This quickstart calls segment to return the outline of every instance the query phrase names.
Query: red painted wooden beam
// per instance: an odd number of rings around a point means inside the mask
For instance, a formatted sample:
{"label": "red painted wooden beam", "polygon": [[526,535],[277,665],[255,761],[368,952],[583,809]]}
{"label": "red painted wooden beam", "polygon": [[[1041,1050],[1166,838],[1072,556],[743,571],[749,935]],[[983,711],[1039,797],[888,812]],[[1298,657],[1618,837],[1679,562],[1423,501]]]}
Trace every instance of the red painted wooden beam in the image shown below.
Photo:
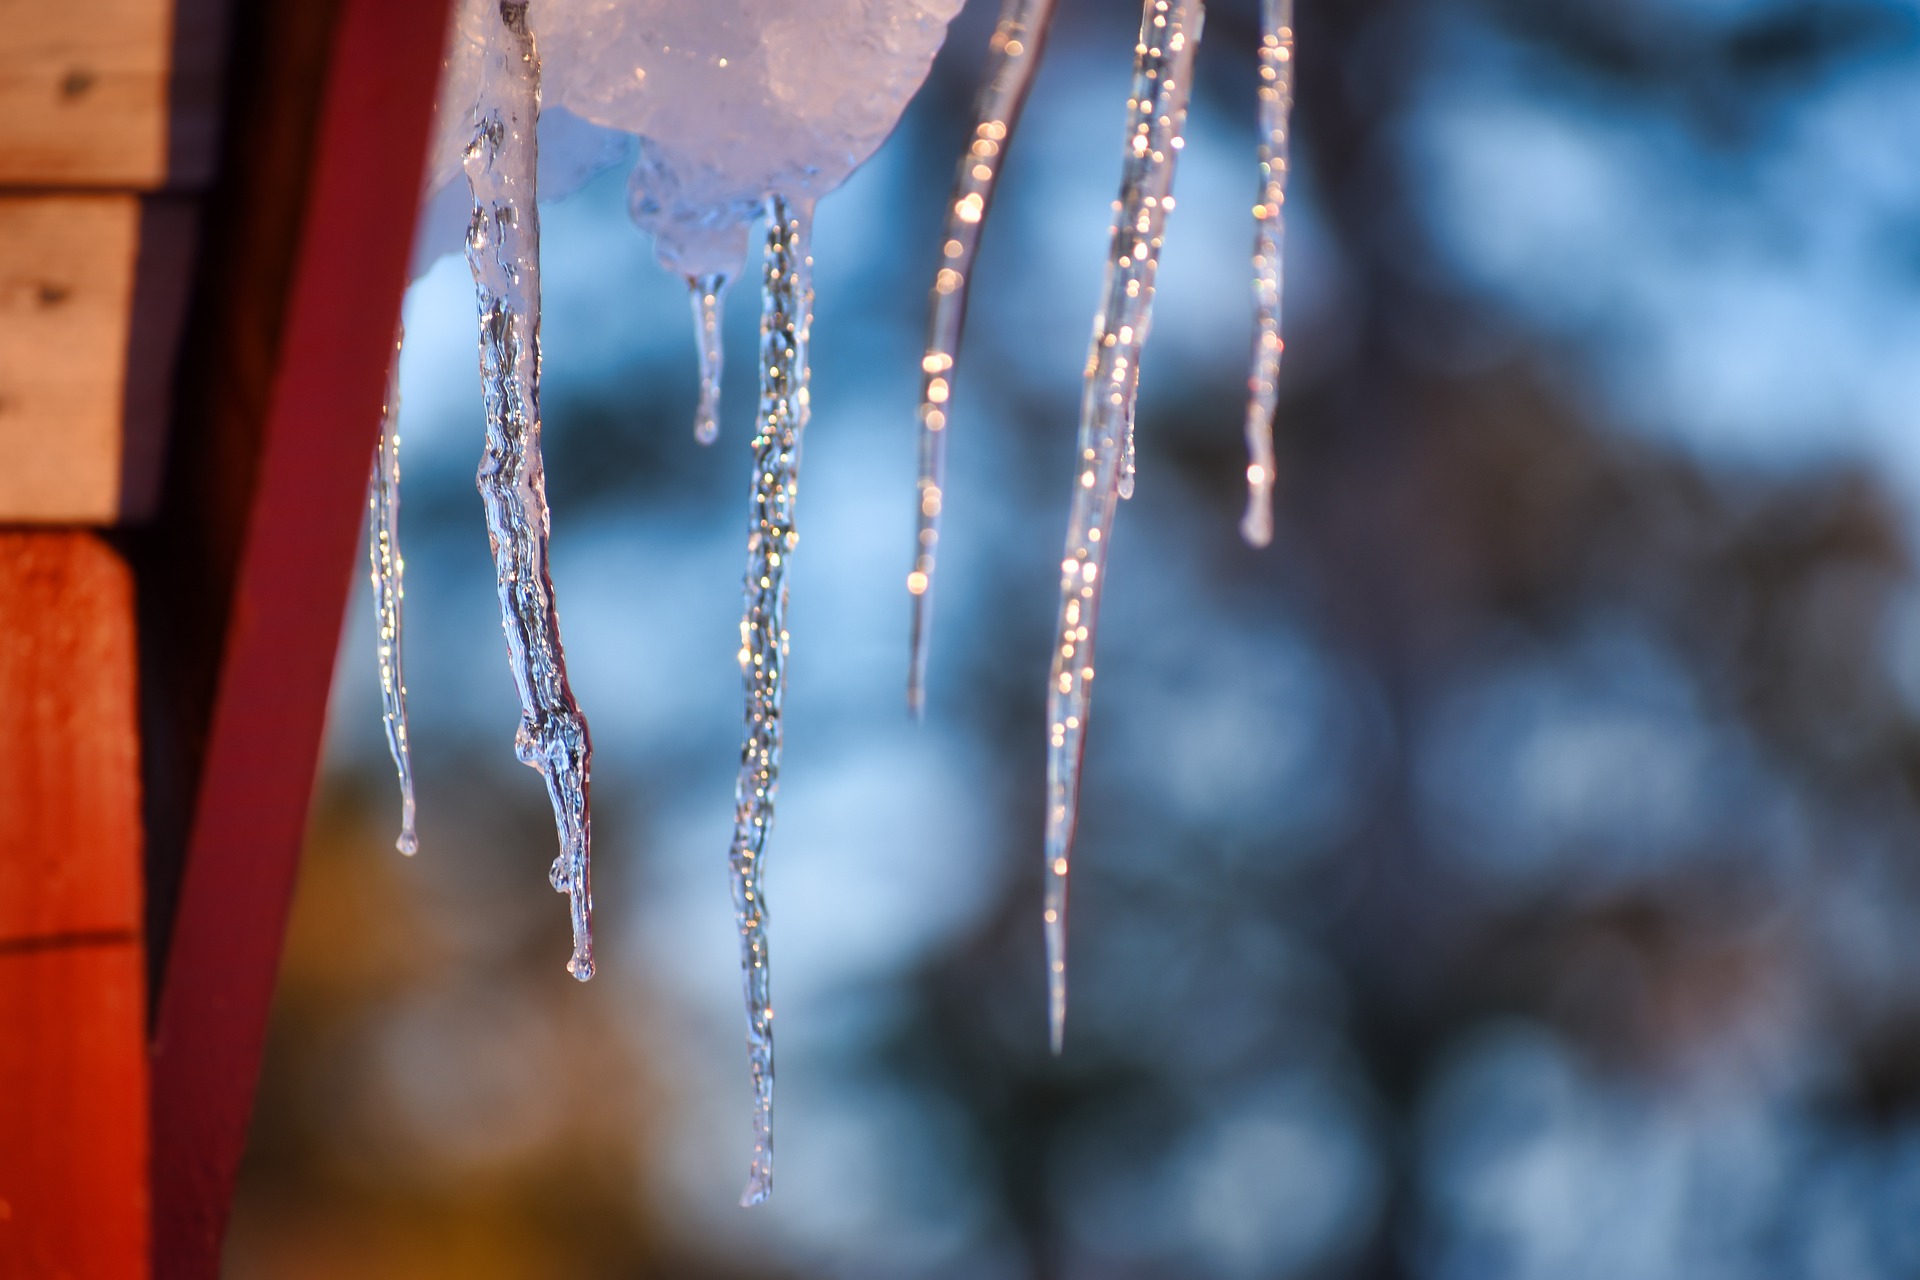
{"label": "red painted wooden beam", "polygon": [[155,1275],[165,1280],[213,1280],[244,1144],[321,738],[333,661],[356,560],[358,529],[394,328],[403,289],[448,12],[447,0],[341,0],[322,97],[288,301],[266,407],[258,469],[249,500],[235,588],[154,1030],[152,1077]]}
{"label": "red painted wooden beam", "polygon": [[102,538],[89,532],[0,530],[0,1277],[131,1277],[146,1274],[149,1247],[148,1074],[140,928],[142,844],[133,580],[124,560]]}

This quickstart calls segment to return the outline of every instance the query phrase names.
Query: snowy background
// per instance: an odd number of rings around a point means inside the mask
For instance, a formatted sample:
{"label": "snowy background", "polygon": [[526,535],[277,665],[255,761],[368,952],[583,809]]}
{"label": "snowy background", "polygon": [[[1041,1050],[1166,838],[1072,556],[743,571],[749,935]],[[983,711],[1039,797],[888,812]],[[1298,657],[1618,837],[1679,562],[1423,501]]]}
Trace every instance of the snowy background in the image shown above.
{"label": "snowy background", "polygon": [[685,293],[626,222],[618,174],[545,210],[546,410],[554,567],[573,682],[594,729],[599,979],[573,984],[543,788],[511,755],[515,714],[473,471],[481,445],[470,280],[450,257],[409,294],[403,388],[408,654],[422,853],[400,860],[364,588],[343,637],[331,731],[228,1264],[234,1278],[569,1277],[1419,1277],[1428,1280],[1868,1279],[1920,1275],[1920,347],[1920,7],[1903,0],[1301,0],[1278,537],[1266,554],[1240,545],[1240,406],[1250,334],[1255,6],[1211,5],[1142,394],[1140,483],[1113,546],[1074,895],[1073,1008],[1064,1059],[1046,1052],[1038,912],[1045,674],[1086,334],[1098,291],[1138,12],[1111,0],[1067,0],[988,232],[955,394],[930,717],[903,716],[918,361],[939,216],[993,13],[975,0],[898,133],[818,214],[813,398],[793,581],[788,751],[769,875],[779,1046],[777,1195],[764,1210],[734,1207],[750,1151],[743,1018],[725,867],[742,697],[736,660],[756,305],[735,290],[721,441],[693,444],[694,351]]}

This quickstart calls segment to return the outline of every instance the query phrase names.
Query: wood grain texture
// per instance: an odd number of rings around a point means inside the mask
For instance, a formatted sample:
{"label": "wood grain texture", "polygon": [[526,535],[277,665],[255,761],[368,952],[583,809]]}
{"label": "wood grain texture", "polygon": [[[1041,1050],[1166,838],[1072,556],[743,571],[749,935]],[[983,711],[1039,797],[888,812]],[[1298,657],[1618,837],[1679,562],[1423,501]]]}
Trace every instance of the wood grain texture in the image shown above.
{"label": "wood grain texture", "polygon": [[147,1274],[149,1227],[148,1096],[143,965],[140,944],[142,852],[133,585],[129,569],[104,541],[87,533],[0,531],[0,1276],[134,1277]]}
{"label": "wood grain texture", "polygon": [[128,194],[0,196],[0,458],[0,522],[107,525],[144,516],[154,499],[191,253],[192,209],[180,200],[142,198]]}
{"label": "wood grain texture", "polygon": [[208,173],[214,130],[218,49],[207,37],[207,22],[194,20],[197,0],[189,0],[180,58],[176,54],[176,0],[0,0],[0,117],[9,123],[0,143],[0,185],[42,187],[105,187],[138,190],[200,184]]}
{"label": "wood grain texture", "polygon": [[109,523],[118,510],[121,414],[140,216],[139,198],[129,195],[0,198],[0,338],[0,454],[10,461],[0,472],[0,520]]}

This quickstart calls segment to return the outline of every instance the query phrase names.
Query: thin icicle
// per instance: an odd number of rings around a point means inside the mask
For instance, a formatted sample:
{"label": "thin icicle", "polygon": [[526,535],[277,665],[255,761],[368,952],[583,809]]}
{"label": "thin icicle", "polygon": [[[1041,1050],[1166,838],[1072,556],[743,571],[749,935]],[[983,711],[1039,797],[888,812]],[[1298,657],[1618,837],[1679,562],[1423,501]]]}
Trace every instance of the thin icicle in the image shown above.
{"label": "thin icicle", "polygon": [[1117,495],[1122,500],[1130,500],[1134,495],[1136,479],[1135,406],[1130,400],[1123,432],[1123,441],[1120,468],[1117,480]]}
{"label": "thin icicle", "polygon": [[463,161],[475,202],[466,245],[478,299],[480,372],[486,417],[486,445],[477,478],[490,534],[504,629],[523,716],[515,739],[518,759],[543,773],[555,816],[560,849],[549,873],[553,887],[569,896],[574,948],[567,970],[583,982],[592,977],[589,789],[591,745],[588,728],[569,686],[547,560],[550,520],[545,494],[539,407],[540,333],[539,231],[535,197],[539,65],[524,0],[501,0],[499,24],[489,27],[472,139]]}
{"label": "thin icicle", "polygon": [[772,1191],[773,1020],[763,878],[779,775],[788,635],[785,624],[788,562],[797,542],[794,513],[802,438],[808,415],[808,339],[811,315],[810,207],[777,196],[769,200],[761,330],[760,393],[756,430],[751,443],[754,461],[744,611],[739,655],[746,695],[745,733],[736,792],[736,824],[729,857],[736,918],[740,933],[754,1107],[754,1151],[742,1205],[764,1202]]}
{"label": "thin icicle", "polygon": [[725,274],[714,273],[690,277],[688,281],[692,304],[699,361],[699,402],[696,414],[694,435],[697,442],[704,445],[714,442],[718,432],[723,356],[722,329],[723,301],[729,278]]}
{"label": "thin icicle", "polygon": [[1146,0],[1136,58],[1128,138],[1101,313],[1096,320],[1079,424],[1076,472],[1062,573],[1061,606],[1048,692],[1047,812],[1045,830],[1044,915],[1049,987],[1049,1039],[1056,1054],[1062,1048],[1066,1002],[1066,900],[1094,663],[1095,630],[1105,559],[1115,512],[1124,439],[1136,396],[1139,358],[1148,334],[1155,278],[1191,83],[1192,66],[1204,15],[1202,0]]}
{"label": "thin icicle", "polygon": [[1284,343],[1282,325],[1284,223],[1294,71],[1293,0],[1262,0],[1263,37],[1259,53],[1260,196],[1254,207],[1256,234],[1253,256],[1257,330],[1250,374],[1245,433],[1249,453],[1248,478],[1249,498],[1241,529],[1244,539],[1253,546],[1269,545],[1273,532],[1273,493],[1277,472],[1272,433]]}
{"label": "thin icicle", "polygon": [[1003,0],[1001,15],[990,46],[989,72],[976,102],[969,146],[962,154],[948,207],[939,266],[930,296],[929,335],[924,361],[919,440],[918,525],[914,566],[907,579],[913,603],[908,692],[909,712],[918,717],[924,710],[934,571],[945,474],[946,428],[954,370],[977,247],[1007,148],[1038,66],[1056,0]]}
{"label": "thin icicle", "polygon": [[369,561],[378,632],[377,656],[382,693],[384,730],[397,774],[402,803],[401,829],[395,848],[411,857],[417,850],[415,790],[412,775],[403,662],[404,563],[399,543],[400,479],[398,419],[399,413],[399,362],[403,336],[396,334],[382,414],[381,437],[375,452],[369,486]]}

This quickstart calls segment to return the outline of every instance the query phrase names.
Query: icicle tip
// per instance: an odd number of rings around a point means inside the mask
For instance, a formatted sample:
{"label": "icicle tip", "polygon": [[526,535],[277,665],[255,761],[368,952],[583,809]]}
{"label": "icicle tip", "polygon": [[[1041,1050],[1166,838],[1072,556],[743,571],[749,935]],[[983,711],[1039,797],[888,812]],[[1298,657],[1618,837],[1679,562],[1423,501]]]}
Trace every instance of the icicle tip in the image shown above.
{"label": "icicle tip", "polygon": [[1240,527],[1242,538],[1252,548],[1266,548],[1271,544],[1273,534],[1271,512],[1257,508],[1250,508],[1243,518]]}

